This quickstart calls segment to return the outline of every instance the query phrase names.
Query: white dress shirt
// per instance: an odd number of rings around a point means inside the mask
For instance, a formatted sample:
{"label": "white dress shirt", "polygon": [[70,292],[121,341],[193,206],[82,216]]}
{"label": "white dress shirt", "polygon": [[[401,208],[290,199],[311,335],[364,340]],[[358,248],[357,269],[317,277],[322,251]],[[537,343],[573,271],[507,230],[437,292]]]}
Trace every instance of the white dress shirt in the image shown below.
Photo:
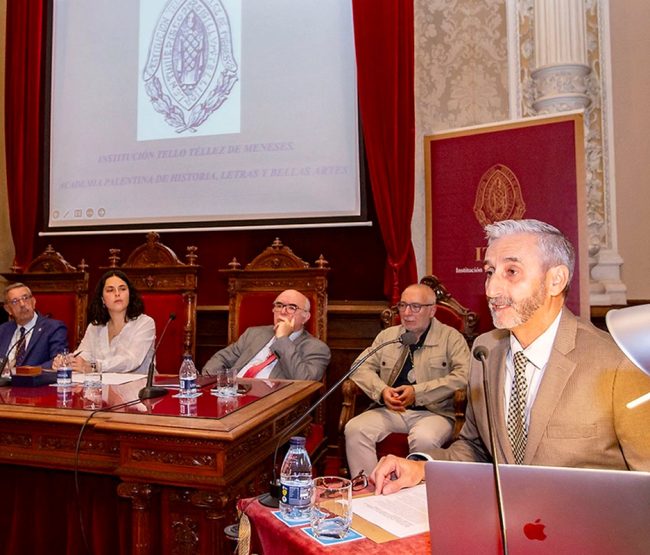
{"label": "white dress shirt", "polygon": [[120,333],[109,342],[108,325],[89,325],[77,351],[87,361],[95,360],[100,363],[102,372],[125,372],[146,373],[153,354],[155,337],[155,324],[153,318],[141,313],[136,319],[128,321]]}
{"label": "white dress shirt", "polygon": [[[243,377],[250,367],[257,365],[267,359],[271,352],[270,347],[276,339],[276,337],[272,337],[266,345],[238,372],[237,377]],[[257,373],[255,377],[258,378],[268,378],[277,362],[277,358]],[[289,339],[293,341],[304,331],[301,329],[294,332],[289,335]]]}
{"label": "white dress shirt", "polygon": [[525,420],[527,429],[530,421],[530,413],[549,359],[558,329],[561,316],[561,311],[549,327],[524,350],[514,334],[510,333],[510,349],[506,358],[505,401],[505,414],[507,419],[509,405],[514,374],[514,353],[523,350],[524,354],[528,360],[525,371],[527,384],[527,393],[525,411]]}

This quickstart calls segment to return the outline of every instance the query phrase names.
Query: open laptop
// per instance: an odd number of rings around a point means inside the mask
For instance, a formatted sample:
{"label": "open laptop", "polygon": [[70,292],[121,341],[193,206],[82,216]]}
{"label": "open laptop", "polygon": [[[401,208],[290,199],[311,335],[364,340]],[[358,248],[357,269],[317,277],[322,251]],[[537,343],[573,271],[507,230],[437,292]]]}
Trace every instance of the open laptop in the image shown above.
{"label": "open laptop", "polygon": [[[650,554],[650,473],[640,472],[511,465],[499,465],[502,486],[508,548],[510,555],[561,554],[617,555]],[[428,512],[432,554],[474,554],[489,555],[502,553],[499,521],[492,464],[436,461],[427,463],[425,468]]]}

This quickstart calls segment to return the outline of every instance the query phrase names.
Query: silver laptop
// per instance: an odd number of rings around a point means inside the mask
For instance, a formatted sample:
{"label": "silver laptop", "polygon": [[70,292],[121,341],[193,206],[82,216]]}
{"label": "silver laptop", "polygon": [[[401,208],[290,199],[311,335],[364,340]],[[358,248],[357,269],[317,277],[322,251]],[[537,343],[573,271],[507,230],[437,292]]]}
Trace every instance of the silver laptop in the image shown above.
{"label": "silver laptop", "polygon": [[[500,465],[508,548],[510,555],[561,554],[617,555],[650,554],[650,473],[642,472],[578,469],[552,467]],[[432,554],[502,554],[500,528],[492,468],[491,464],[436,461],[426,463],[426,487]]]}

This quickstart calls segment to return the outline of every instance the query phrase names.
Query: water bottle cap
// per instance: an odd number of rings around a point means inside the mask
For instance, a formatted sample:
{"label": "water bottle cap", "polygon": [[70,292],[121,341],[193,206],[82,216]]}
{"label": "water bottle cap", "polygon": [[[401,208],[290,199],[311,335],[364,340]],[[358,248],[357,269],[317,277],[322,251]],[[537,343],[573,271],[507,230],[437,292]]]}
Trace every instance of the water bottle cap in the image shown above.
{"label": "water bottle cap", "polygon": [[306,441],[305,437],[299,436],[294,436],[290,438],[290,445],[300,445],[304,446]]}

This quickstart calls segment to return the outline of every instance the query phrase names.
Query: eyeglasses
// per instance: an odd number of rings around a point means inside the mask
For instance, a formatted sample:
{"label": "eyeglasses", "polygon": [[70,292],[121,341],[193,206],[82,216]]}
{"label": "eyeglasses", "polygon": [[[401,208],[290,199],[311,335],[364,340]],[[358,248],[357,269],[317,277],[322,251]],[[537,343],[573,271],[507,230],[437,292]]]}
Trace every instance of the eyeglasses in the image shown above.
{"label": "eyeglasses", "polygon": [[364,470],[361,470],[358,475],[351,479],[352,491],[359,491],[364,489],[368,487],[368,477],[365,475]]}
{"label": "eyeglasses", "polygon": [[30,294],[26,294],[22,296],[8,301],[7,300],[7,304],[11,304],[12,306],[16,306],[22,303],[25,303],[34,297]]}
{"label": "eyeglasses", "polygon": [[287,304],[277,301],[273,303],[273,311],[280,312],[285,309],[290,314],[294,314],[298,310],[306,310],[301,308],[294,304]]}
{"label": "eyeglasses", "polygon": [[[329,481],[329,484],[325,483],[325,489],[322,491],[321,496],[330,498],[339,495],[340,489],[347,480],[343,478],[328,477],[318,479],[325,481]],[[363,490],[368,487],[368,479],[363,470],[361,470],[358,475],[350,479],[351,488],[354,492]]]}
{"label": "eyeglasses", "polygon": [[433,306],[434,303],[425,304],[417,303],[412,303],[398,302],[397,307],[400,312],[404,312],[409,307],[413,313],[419,313],[423,307]]}

